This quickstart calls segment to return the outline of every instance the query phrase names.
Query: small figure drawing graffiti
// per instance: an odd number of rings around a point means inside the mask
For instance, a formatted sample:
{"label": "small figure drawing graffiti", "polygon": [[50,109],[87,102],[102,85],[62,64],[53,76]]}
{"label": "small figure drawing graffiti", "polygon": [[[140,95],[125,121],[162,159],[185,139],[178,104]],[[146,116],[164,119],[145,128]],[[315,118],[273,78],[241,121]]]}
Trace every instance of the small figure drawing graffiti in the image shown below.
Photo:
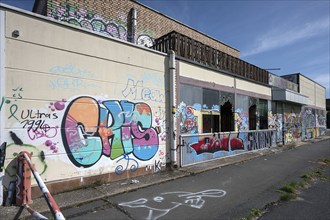
{"label": "small figure drawing graffiti", "polygon": [[62,123],[62,132],[63,144],[68,156],[73,164],[77,166],[86,168],[93,165],[104,155],[113,160],[121,156],[128,158],[127,155],[132,153],[137,159],[144,161],[150,160],[157,152],[159,147],[159,140],[157,131],[152,126],[152,112],[150,107],[145,102],[133,103],[125,100],[121,101],[110,100],[108,101],[98,101],[90,97],[78,97],[69,104],[65,112]]}
{"label": "small figure drawing graffiti", "polygon": [[204,198],[218,198],[226,196],[226,191],[217,189],[210,189],[203,191],[194,193],[192,192],[186,192],[182,191],[174,192],[168,192],[162,193],[158,196],[155,197],[149,200],[145,198],[141,198],[133,201],[120,203],[119,206],[122,206],[132,208],[140,208],[147,212],[145,219],[150,220],[155,220],[161,217],[167,215],[171,211],[181,206],[186,206],[197,209],[201,209],[205,204]]}

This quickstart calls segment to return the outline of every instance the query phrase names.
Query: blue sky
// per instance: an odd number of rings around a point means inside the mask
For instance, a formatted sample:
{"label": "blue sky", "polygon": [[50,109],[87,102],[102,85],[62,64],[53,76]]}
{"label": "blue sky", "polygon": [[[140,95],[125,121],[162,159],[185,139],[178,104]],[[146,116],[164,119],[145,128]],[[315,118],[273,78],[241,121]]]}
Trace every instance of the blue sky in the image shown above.
{"label": "blue sky", "polygon": [[[280,70],[270,71],[275,74],[282,75],[299,72],[303,74],[327,88],[326,96],[330,99],[330,59],[329,55],[330,47],[330,1],[326,0],[278,0],[274,1],[266,0],[245,0],[243,1],[235,0],[138,0],[139,2],[194,28],[220,41],[237,49],[241,52],[241,59],[265,69],[280,68]],[[0,0],[1,2],[31,11],[33,6],[34,0]]]}

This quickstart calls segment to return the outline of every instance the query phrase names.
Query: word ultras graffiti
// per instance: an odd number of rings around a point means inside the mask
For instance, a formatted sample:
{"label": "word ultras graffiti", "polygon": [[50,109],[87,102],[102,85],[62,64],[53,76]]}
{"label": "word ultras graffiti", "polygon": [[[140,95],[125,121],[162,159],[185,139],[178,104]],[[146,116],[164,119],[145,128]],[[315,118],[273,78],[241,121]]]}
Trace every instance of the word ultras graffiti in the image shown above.
{"label": "word ultras graffiti", "polygon": [[151,159],[156,153],[159,147],[159,142],[157,130],[152,127],[152,112],[150,108],[147,104],[141,102],[137,103],[133,103],[125,100],[121,101],[116,101],[112,100],[106,101],[98,101],[90,97],[79,97],[72,101],[68,106],[64,115],[62,123],[62,133],[63,143],[68,156],[74,165],[86,168],[91,166],[97,162],[102,155],[109,157],[113,160],[121,156],[125,156],[132,154],[138,159],[144,161]]}

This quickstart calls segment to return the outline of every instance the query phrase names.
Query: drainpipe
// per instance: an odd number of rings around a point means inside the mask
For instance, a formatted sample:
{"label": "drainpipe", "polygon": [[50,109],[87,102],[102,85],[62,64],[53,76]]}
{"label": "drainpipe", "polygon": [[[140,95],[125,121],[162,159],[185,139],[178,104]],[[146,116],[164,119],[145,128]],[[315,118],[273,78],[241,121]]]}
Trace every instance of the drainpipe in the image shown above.
{"label": "drainpipe", "polygon": [[128,26],[129,27],[127,40],[132,43],[136,43],[136,35],[135,37],[136,33],[137,19],[137,10],[134,8],[133,7],[130,11],[129,16],[130,22]]}
{"label": "drainpipe", "polygon": [[176,129],[176,119],[175,115],[176,103],[176,92],[175,87],[176,83],[175,70],[175,53],[172,49],[168,52],[169,56],[169,87],[170,91],[169,100],[169,104],[171,113],[170,118],[169,132],[170,136],[169,139],[170,139],[171,159],[171,165],[174,167],[178,166],[177,165],[177,150]]}

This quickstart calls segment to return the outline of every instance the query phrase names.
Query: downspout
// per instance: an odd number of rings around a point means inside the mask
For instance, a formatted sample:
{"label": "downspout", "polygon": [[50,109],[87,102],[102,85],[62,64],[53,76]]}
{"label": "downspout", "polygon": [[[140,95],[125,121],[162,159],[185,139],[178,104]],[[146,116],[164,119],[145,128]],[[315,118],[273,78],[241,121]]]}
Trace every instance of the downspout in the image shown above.
{"label": "downspout", "polygon": [[136,33],[137,19],[137,10],[134,8],[133,7],[131,12],[132,14],[132,43],[136,43],[136,35],[135,37]]}
{"label": "downspout", "polygon": [[176,103],[176,87],[175,64],[175,53],[172,49],[168,52],[169,56],[169,87],[170,91],[169,100],[170,112],[170,118],[169,135],[171,155],[170,154],[171,164],[174,167],[178,166],[177,165],[177,150],[176,129],[176,119],[175,115]]}
{"label": "downspout", "polygon": [[0,206],[2,206],[4,197],[3,194],[3,188],[4,170],[2,167],[4,166],[5,158],[6,145],[4,141],[4,131],[3,127],[4,121],[4,117],[5,89],[5,45],[5,29],[6,25],[5,20],[5,12],[0,6]]}
{"label": "downspout", "polygon": [[136,43],[136,34],[137,18],[137,10],[134,8],[132,8],[129,13],[128,20],[128,32],[127,41],[131,42],[132,43]]}

